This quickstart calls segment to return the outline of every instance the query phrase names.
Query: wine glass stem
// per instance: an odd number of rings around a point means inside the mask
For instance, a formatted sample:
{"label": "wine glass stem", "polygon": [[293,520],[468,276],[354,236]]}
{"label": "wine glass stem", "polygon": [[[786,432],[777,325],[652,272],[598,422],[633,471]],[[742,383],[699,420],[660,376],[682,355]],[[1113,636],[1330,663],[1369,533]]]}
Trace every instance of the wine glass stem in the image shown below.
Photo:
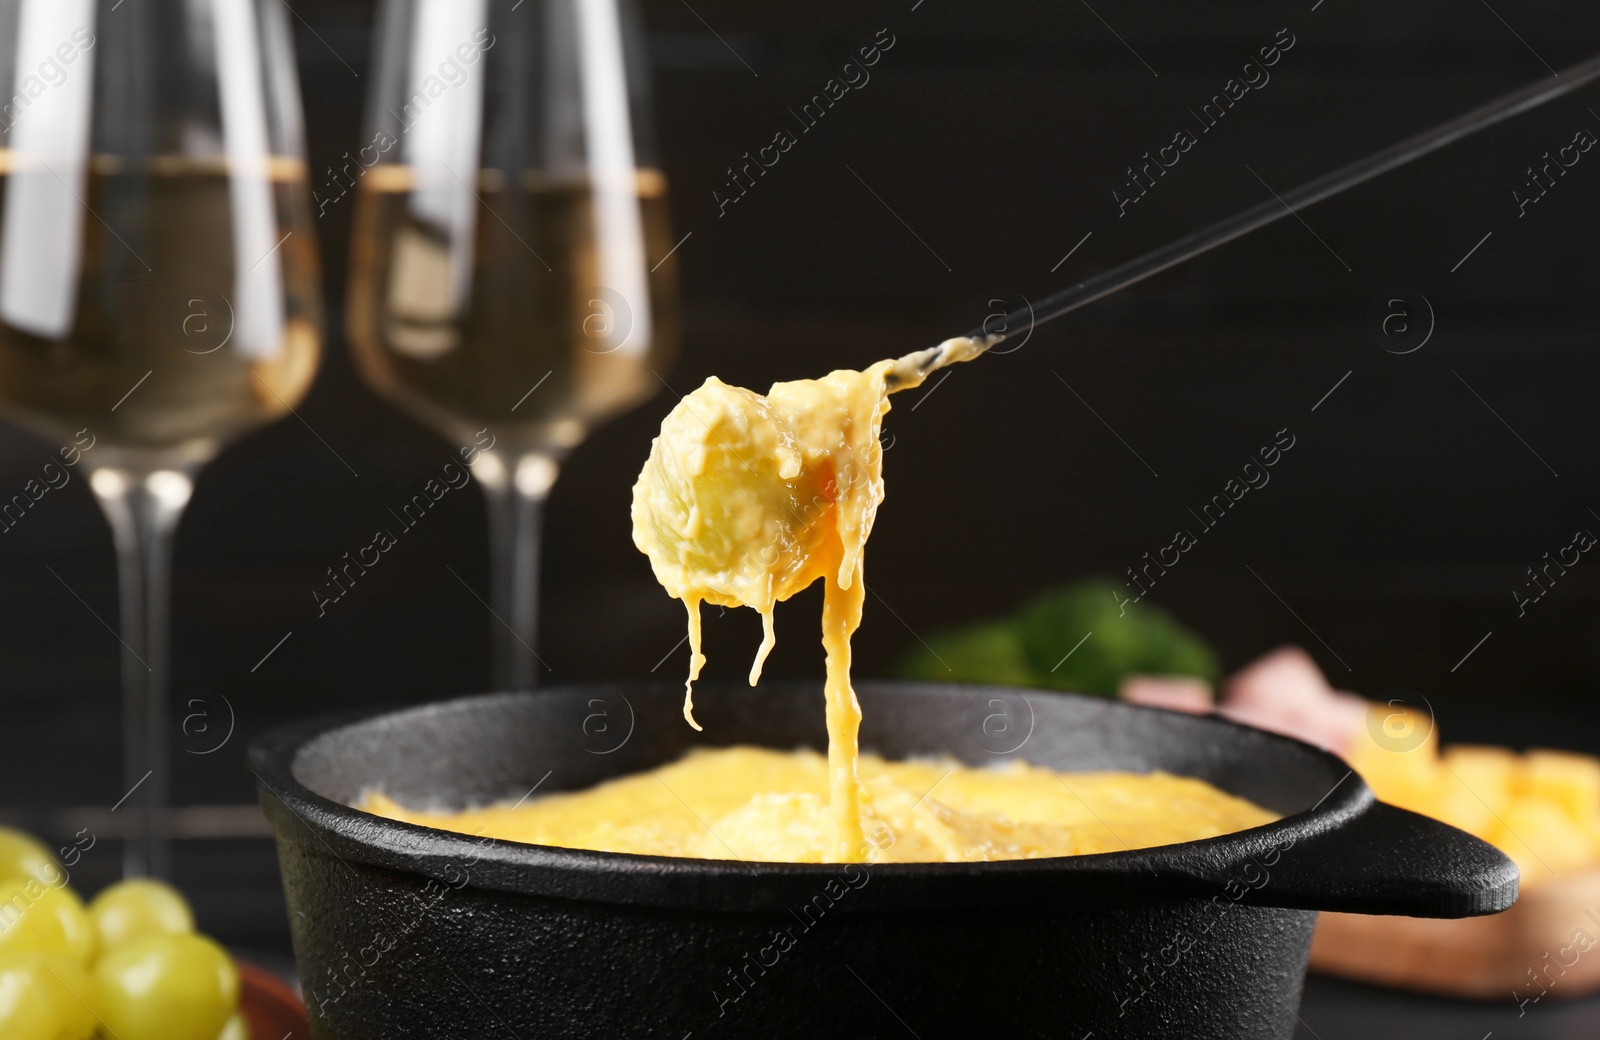
{"label": "wine glass stem", "polygon": [[168,736],[168,640],[172,538],[193,486],[189,475],[168,469],[143,474],[102,468],[91,475],[91,485],[112,529],[118,562],[122,680],[125,801],[117,808],[132,817],[124,846],[124,876],[169,877],[170,859],[167,822],[171,767]]}
{"label": "wine glass stem", "polygon": [[528,453],[512,458],[498,459],[499,465],[477,468],[490,470],[480,478],[486,490],[490,525],[492,630],[493,634],[493,677],[496,690],[525,690],[536,686],[538,669],[543,667],[537,653],[539,573],[544,505],[559,469],[555,458],[539,453]]}

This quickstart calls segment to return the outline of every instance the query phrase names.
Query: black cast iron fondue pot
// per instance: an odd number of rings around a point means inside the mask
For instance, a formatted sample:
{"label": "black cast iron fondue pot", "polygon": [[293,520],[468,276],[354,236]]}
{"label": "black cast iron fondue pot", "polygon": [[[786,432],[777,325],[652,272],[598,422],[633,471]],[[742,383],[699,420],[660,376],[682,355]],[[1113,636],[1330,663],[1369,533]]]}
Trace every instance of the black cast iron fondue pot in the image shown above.
{"label": "black cast iron fondue pot", "polygon": [[1282,1040],[1292,1036],[1316,910],[1456,918],[1502,911],[1516,899],[1517,869],[1493,847],[1445,825],[1379,802],[1340,759],[1298,742],[1226,722],[1064,694],[994,688],[863,683],[862,747],[894,759],[945,754],[979,766],[1015,756],[1060,770],[1162,770],[1197,777],[1284,815],[1277,824],[1173,846],[1068,858],[961,864],[776,864],[649,857],[517,844],[386,821],[345,805],[376,788],[411,806],[459,807],[577,788],[672,761],[694,745],[826,746],[820,689],[814,684],[696,690],[697,735],[681,719],[681,687],[596,686],[475,697],[352,720],[315,722],[270,734],[251,751],[265,810],[275,829],[298,963],[318,1040],[632,1038],[797,1038],[990,1038]]}

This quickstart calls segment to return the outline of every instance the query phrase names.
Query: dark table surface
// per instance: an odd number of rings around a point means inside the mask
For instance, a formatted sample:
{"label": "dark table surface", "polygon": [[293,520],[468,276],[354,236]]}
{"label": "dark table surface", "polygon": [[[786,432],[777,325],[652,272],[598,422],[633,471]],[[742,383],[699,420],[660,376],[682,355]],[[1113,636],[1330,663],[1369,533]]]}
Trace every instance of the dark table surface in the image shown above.
{"label": "dark table surface", "polygon": [[1557,987],[1538,1003],[1520,1007],[1508,994],[1505,1000],[1486,1002],[1459,1001],[1384,990],[1314,975],[1308,978],[1300,1012],[1301,1023],[1296,1040],[1373,1040],[1390,1037],[1411,1040],[1486,1040],[1491,1035],[1498,1040],[1573,1040],[1600,1037],[1600,997],[1561,1001]]}

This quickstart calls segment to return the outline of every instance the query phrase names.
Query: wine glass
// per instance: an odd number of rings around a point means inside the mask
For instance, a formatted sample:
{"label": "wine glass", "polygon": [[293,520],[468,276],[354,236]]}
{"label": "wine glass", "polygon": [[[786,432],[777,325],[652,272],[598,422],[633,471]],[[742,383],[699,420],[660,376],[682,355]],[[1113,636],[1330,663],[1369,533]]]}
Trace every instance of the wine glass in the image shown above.
{"label": "wine glass", "polygon": [[665,184],[647,135],[640,30],[624,0],[535,0],[490,6],[482,0],[385,0],[380,12],[375,79],[362,148],[343,171],[357,196],[348,321],[358,370],[375,390],[454,441],[486,492],[489,504],[495,683],[504,690],[535,684],[539,540],[542,509],[563,458],[595,424],[651,396],[675,339],[673,244],[667,235]]}
{"label": "wine glass", "polygon": [[320,353],[320,310],[300,111],[286,10],[278,0],[11,0],[0,5],[0,83],[11,102],[0,106],[0,413],[60,447],[58,471],[80,467],[111,525],[119,566],[126,812],[138,821],[125,847],[125,873],[166,875],[168,617],[171,540],[198,470],[228,442],[291,411],[308,391]]}

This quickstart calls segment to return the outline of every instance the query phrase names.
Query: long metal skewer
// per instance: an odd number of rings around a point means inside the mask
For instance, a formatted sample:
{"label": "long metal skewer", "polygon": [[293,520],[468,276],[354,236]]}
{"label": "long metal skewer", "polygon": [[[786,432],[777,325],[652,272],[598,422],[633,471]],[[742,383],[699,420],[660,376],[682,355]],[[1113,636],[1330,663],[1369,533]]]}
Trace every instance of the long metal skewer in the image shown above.
{"label": "long metal skewer", "polygon": [[[1534,83],[1300,186],[1138,258],[1112,268],[1001,318],[996,327],[1011,330],[1036,327],[1113,293],[1486,128],[1567,94],[1600,77],[1600,56],[1558,73],[1553,80]],[[888,389],[896,391],[920,385],[927,375],[950,364],[975,357],[1014,333],[993,334],[982,326],[966,335],[900,358],[887,376]]]}

